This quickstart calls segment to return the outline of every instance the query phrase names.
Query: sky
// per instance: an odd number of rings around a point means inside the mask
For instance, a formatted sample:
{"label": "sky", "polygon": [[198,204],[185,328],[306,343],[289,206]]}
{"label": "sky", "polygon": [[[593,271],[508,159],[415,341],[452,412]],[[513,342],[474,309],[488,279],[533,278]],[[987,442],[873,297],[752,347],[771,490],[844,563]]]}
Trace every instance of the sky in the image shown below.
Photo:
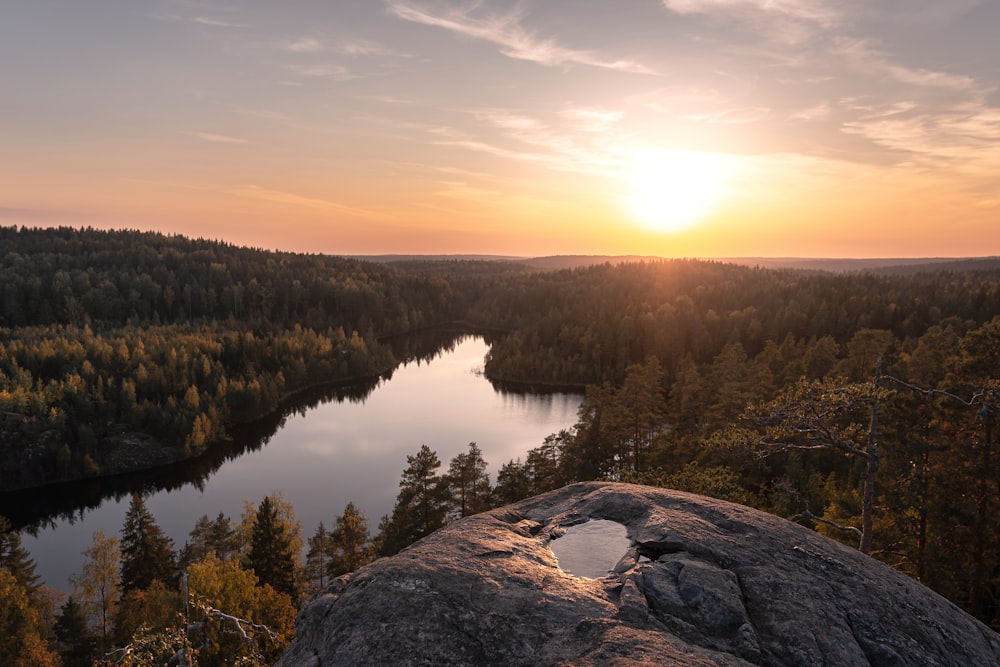
{"label": "sky", "polygon": [[491,254],[495,255],[626,254],[695,257],[945,257],[1000,255],[1000,2],[992,0],[604,0],[6,0],[0,10],[0,224],[143,229],[279,250],[336,254]]}

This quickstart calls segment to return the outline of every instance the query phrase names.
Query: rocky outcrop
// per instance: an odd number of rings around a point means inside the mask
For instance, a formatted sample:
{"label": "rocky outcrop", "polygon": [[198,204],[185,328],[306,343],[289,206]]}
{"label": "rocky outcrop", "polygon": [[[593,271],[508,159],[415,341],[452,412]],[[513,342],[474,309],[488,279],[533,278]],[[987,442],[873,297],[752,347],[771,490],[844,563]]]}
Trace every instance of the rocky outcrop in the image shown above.
{"label": "rocky outcrop", "polygon": [[[622,484],[584,482],[453,523],[391,558],[382,559],[342,579],[311,599],[296,620],[297,638],[278,664],[282,666],[383,665],[689,665],[871,666],[875,667],[1000,665],[1000,637],[947,601],[906,576],[854,550],[780,518],[739,505],[674,491]],[[577,578],[560,570],[548,544],[554,532],[591,519],[605,519],[625,524],[630,544],[610,576],[598,579]]]}

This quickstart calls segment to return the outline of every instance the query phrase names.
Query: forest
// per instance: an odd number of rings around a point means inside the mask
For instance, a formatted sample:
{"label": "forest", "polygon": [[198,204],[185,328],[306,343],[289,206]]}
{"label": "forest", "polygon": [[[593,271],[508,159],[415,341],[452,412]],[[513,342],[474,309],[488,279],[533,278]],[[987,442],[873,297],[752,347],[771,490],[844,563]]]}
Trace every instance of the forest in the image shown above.
{"label": "forest", "polygon": [[[144,232],[0,227],[0,491],[103,475],[197,456],[231,435],[233,427],[279,409],[290,397],[317,386],[375,378],[398,363],[388,342],[395,335],[445,325],[488,333],[487,377],[498,385],[587,388],[577,423],[500,468],[493,483],[474,444],[444,472],[429,446],[408,459],[396,505],[365,543],[365,559],[395,552],[454,518],[580,480],[609,479],[658,485],[730,499],[797,520],[901,569],[997,629],[1000,623],[1000,453],[996,423],[1000,378],[1000,270],[991,262],[838,273],[764,268],[698,260],[637,261],[543,270],[515,262],[483,261],[384,262],[276,252]],[[274,595],[286,586],[289,613],[316,584],[316,545],[332,543],[345,514],[297,545],[315,556],[292,566],[294,590],[255,569],[250,553],[258,508],[241,519],[241,545],[201,550],[201,561],[172,551],[170,569],[125,587],[124,567],[117,566],[118,585],[126,594],[149,590],[155,580],[177,602],[182,571],[213,566]],[[68,611],[46,604],[17,557],[16,530],[8,529],[2,560],[6,603],[24,611],[22,654],[34,649],[73,665],[54,628]],[[263,619],[247,604],[204,604],[202,631],[243,620],[282,634],[287,620]],[[144,634],[111,623],[100,656],[137,638],[163,637],[170,624]],[[92,651],[97,634],[94,606],[80,607]],[[280,498],[271,500],[282,523],[295,524]],[[122,529],[121,562],[128,560]],[[329,560],[344,559],[342,544]],[[230,519],[217,517],[222,534]]]}

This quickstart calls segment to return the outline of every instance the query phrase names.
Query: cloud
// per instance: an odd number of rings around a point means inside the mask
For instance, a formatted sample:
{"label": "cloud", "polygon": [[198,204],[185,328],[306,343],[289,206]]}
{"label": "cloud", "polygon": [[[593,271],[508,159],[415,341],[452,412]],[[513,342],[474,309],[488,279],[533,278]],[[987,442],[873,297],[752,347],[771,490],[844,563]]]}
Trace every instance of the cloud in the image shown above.
{"label": "cloud", "polygon": [[[764,36],[767,41],[785,46],[808,47],[813,40],[823,32],[838,26],[845,21],[846,10],[853,0],[840,0],[836,3],[829,0],[661,0],[666,10],[685,15],[703,15],[716,22],[732,22],[748,26],[751,30]],[[780,57],[789,57],[789,54],[774,54]]]}
{"label": "cloud", "polygon": [[299,53],[315,53],[325,50],[324,45],[317,39],[310,37],[302,37],[284,46],[284,48],[289,51]]}
{"label": "cloud", "polygon": [[521,26],[522,12],[516,11],[506,15],[491,15],[480,19],[471,15],[478,7],[478,3],[468,8],[450,11],[444,16],[435,15],[406,3],[396,2],[389,5],[388,11],[400,19],[425,25],[442,28],[470,38],[486,41],[498,45],[502,54],[513,59],[528,61],[550,67],[581,65],[641,74],[657,74],[653,70],[637,62],[629,60],[608,60],[588,51],[576,50],[561,46],[551,39],[538,38]]}
{"label": "cloud", "polygon": [[353,217],[374,218],[384,219],[390,216],[370,210],[358,208],[323,199],[306,197],[292,193],[264,188],[256,185],[246,185],[230,190],[230,193],[237,196],[264,200],[273,202],[323,210],[345,214]]}
{"label": "cloud", "polygon": [[560,115],[571,123],[577,131],[598,133],[605,132],[622,120],[624,115],[621,111],[593,108],[572,108],[561,111]]}
{"label": "cloud", "polygon": [[734,125],[755,123],[772,116],[772,109],[768,107],[758,106],[716,110],[710,112],[694,113],[683,116],[686,120],[721,125]]}
{"label": "cloud", "polygon": [[208,142],[219,143],[242,144],[248,143],[248,140],[242,138],[212,133],[195,131],[185,133]]}
{"label": "cloud", "polygon": [[622,161],[616,152],[621,150],[623,133],[614,125],[621,116],[615,110],[571,109],[559,114],[567,123],[553,127],[540,119],[516,111],[494,108],[465,110],[480,122],[476,129],[471,131],[439,126],[426,130],[435,137],[435,144],[488,154],[505,159],[536,164],[555,171],[588,174],[614,175],[620,172]]}
{"label": "cloud", "polygon": [[831,114],[831,108],[829,103],[824,102],[813,106],[792,111],[789,116],[789,120],[807,122],[827,119]]}
{"label": "cloud", "polygon": [[989,165],[995,171],[1000,165],[1000,110],[981,102],[972,102],[958,105],[951,109],[919,113],[916,105],[897,105],[875,110],[866,115],[845,123],[842,128],[845,133],[863,137],[878,145],[903,154],[925,166],[942,167],[954,171],[975,171]]}
{"label": "cloud", "polygon": [[902,84],[924,87],[949,89],[958,91],[975,89],[976,81],[969,76],[925,69],[921,68],[917,69],[910,68],[890,62],[888,55],[870,47],[868,42],[862,39],[838,40],[836,51],[854,67],[866,73],[878,73]]}
{"label": "cloud", "polygon": [[363,39],[351,39],[343,42],[336,47],[337,52],[347,55],[357,57],[364,56],[398,56],[399,54],[377,42]]}
{"label": "cloud", "polygon": [[250,26],[248,24],[238,23],[207,17],[196,17],[192,19],[192,21],[199,24],[213,27],[236,28],[246,28]]}
{"label": "cloud", "polygon": [[810,23],[828,26],[840,22],[841,13],[823,0],[663,0],[663,5],[669,10],[683,14],[724,14],[742,16],[754,14],[776,15]]}
{"label": "cloud", "polygon": [[293,65],[289,65],[289,69],[301,76],[307,77],[330,78],[339,81],[347,81],[360,78],[360,75],[353,73],[347,68],[341,65],[331,64],[316,64],[310,65],[297,64]]}

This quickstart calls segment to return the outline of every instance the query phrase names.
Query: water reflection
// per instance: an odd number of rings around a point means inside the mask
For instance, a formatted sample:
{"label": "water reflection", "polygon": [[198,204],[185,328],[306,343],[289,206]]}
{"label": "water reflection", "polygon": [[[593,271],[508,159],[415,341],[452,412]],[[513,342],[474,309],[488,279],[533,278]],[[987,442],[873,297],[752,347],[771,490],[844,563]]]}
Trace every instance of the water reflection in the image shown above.
{"label": "water reflection", "polygon": [[65,577],[78,569],[94,529],[118,533],[131,492],[143,493],[150,511],[179,548],[200,515],[216,516],[220,511],[238,521],[245,498],[257,502],[263,495],[280,490],[294,504],[305,534],[309,535],[322,520],[327,526],[349,501],[366,513],[373,533],[381,515],[390,511],[407,457],[425,443],[437,452],[445,471],[451,458],[476,440],[495,474],[499,466],[541,444],[546,435],[572,425],[581,397],[572,394],[524,395],[497,392],[481,375],[486,341],[457,332],[437,332],[391,341],[396,358],[405,361],[390,375],[359,385],[332,387],[302,394],[282,411],[238,430],[232,439],[195,460],[133,475],[79,482],[0,495],[0,509],[17,526],[26,528],[25,545],[39,563],[39,573],[52,587],[65,589]]}
{"label": "water reflection", "polygon": [[569,574],[585,578],[601,578],[609,575],[631,546],[625,526],[614,521],[599,519],[568,527],[563,534],[550,542],[549,546],[556,558],[560,569]]}
{"label": "water reflection", "polygon": [[[150,470],[4,493],[0,494],[0,515],[5,516],[14,528],[35,536],[40,528],[53,527],[64,521],[72,524],[107,500],[122,501],[136,492],[147,495],[161,491],[172,491],[188,485],[202,491],[207,480],[227,462],[263,448],[292,416],[306,416],[311,409],[330,403],[345,403],[362,404],[379,385],[390,380],[393,374],[392,369],[381,377],[310,389],[298,394],[278,412],[235,429],[232,440],[217,443],[204,454],[196,458]],[[471,336],[467,333],[452,329],[432,329],[388,340],[394,355],[404,366],[411,363],[426,364],[456,350],[457,345]]]}

